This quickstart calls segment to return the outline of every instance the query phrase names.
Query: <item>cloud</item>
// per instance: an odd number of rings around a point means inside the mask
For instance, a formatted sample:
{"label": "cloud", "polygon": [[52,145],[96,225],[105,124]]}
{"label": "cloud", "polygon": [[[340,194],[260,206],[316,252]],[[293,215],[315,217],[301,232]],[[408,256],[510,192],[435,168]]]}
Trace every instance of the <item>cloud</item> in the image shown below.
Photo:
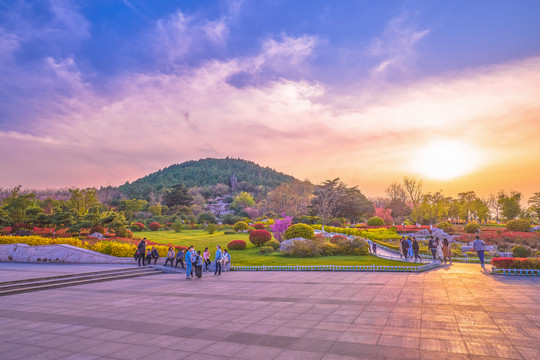
{"label": "cloud", "polygon": [[389,73],[399,73],[406,72],[416,58],[415,46],[422,39],[429,34],[430,29],[418,30],[415,26],[408,23],[409,15],[403,14],[389,21],[381,36],[373,38],[371,43],[365,52],[370,56],[378,60],[377,65],[372,68],[371,73],[376,76],[385,75]]}
{"label": "cloud", "polygon": [[51,9],[55,16],[55,21],[51,24],[60,31],[66,32],[70,36],[83,39],[90,37],[90,30],[89,32],[90,25],[87,20],[83,17],[73,5],[74,3],[63,0],[50,0]]}

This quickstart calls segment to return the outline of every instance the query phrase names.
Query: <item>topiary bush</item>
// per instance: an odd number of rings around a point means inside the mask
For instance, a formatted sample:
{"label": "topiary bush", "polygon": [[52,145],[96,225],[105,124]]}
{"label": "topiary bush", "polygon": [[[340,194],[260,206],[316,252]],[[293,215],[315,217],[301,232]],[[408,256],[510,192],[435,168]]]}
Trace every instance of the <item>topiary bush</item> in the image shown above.
{"label": "topiary bush", "polygon": [[343,235],[335,235],[330,239],[330,243],[334,244],[338,244],[344,241],[348,241],[347,237]]}
{"label": "topiary bush", "polygon": [[368,219],[367,224],[369,226],[384,226],[385,224],[385,222],[382,218],[378,217],[370,217],[372,218]]}
{"label": "topiary bush", "polygon": [[272,239],[272,237],[271,233],[265,230],[253,230],[249,236],[249,240],[253,245],[258,247],[263,245]]}
{"label": "topiary bush", "polygon": [[172,229],[176,232],[180,232],[185,229],[185,226],[181,220],[177,220],[171,225]]}
{"label": "topiary bush", "polygon": [[318,248],[314,242],[310,240],[297,240],[292,242],[283,253],[285,256],[301,258],[310,257],[317,257],[320,253]]}
{"label": "topiary bush", "polygon": [[227,248],[230,250],[243,250],[245,249],[247,245],[245,241],[243,240],[233,240],[227,244]]}
{"label": "topiary bush", "polygon": [[145,228],[144,224],[140,223],[141,222],[137,222],[132,224],[131,225],[131,230],[134,231],[141,231]]}
{"label": "topiary bush", "polygon": [[208,223],[216,224],[217,222],[217,220],[215,216],[212,212],[208,211],[200,213],[197,217],[197,223],[201,224]]}
{"label": "topiary bush", "polygon": [[123,227],[117,227],[119,228],[115,229],[115,237],[129,238],[133,238],[133,233]]}
{"label": "topiary bush", "polygon": [[285,232],[283,238],[286,240],[300,237],[306,239],[311,239],[315,236],[314,230],[311,226],[304,224],[300,223],[290,226]]}
{"label": "topiary bush", "polygon": [[338,220],[335,220],[331,222],[330,225],[330,226],[337,227],[342,227],[342,223]]}
{"label": "topiary bush", "polygon": [[156,231],[160,229],[162,225],[157,222],[153,222],[149,224],[148,227],[151,231]]}
{"label": "topiary bush", "polygon": [[206,227],[206,230],[209,234],[213,234],[218,230],[218,226],[215,224],[210,224]]}
{"label": "topiary bush", "polygon": [[253,229],[254,228],[258,230],[262,230],[265,229],[264,225],[260,223],[257,223],[253,225]]}
{"label": "topiary bush", "polygon": [[516,220],[511,220],[507,222],[506,227],[507,230],[513,231],[526,232],[530,230],[531,226],[531,224],[528,220],[524,219],[514,219]]}
{"label": "topiary bush", "polygon": [[481,228],[479,224],[475,222],[470,222],[465,225],[464,229],[466,233],[470,233],[471,234],[477,232]]}
{"label": "topiary bush", "polygon": [[279,249],[280,248],[280,244],[277,240],[273,239],[264,244],[266,246],[271,246],[274,250],[275,251]]}
{"label": "topiary bush", "polygon": [[512,248],[512,253],[515,258],[526,258],[530,256],[531,254],[531,250],[521,245],[518,245]]}
{"label": "topiary bush", "polygon": [[239,221],[234,224],[233,229],[235,232],[244,231],[248,229],[249,229],[249,225],[245,222],[243,221]]}
{"label": "topiary bush", "polygon": [[98,225],[94,225],[96,226],[91,227],[89,231],[89,234],[99,233],[101,234],[105,234],[106,231],[104,227]]}
{"label": "topiary bush", "polygon": [[323,235],[321,234],[317,234],[311,239],[315,241],[320,241],[324,242],[326,241],[326,237]]}
{"label": "topiary bush", "polygon": [[436,226],[440,229],[449,234],[455,231],[455,229],[452,223],[448,222],[441,222]]}
{"label": "topiary bush", "polygon": [[269,246],[263,246],[258,250],[259,254],[264,254],[273,253],[275,251],[273,247]]}
{"label": "topiary bush", "polygon": [[321,255],[328,256],[338,255],[339,253],[339,248],[336,244],[330,243],[324,243],[320,248]]}

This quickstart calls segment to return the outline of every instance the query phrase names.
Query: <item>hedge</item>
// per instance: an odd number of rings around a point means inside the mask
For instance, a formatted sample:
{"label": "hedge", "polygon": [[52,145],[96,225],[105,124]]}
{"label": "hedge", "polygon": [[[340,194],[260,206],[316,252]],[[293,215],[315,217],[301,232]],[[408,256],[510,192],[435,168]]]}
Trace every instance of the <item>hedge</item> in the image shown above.
{"label": "hedge", "polygon": [[493,258],[490,263],[495,267],[501,269],[527,269],[540,270],[540,258]]}

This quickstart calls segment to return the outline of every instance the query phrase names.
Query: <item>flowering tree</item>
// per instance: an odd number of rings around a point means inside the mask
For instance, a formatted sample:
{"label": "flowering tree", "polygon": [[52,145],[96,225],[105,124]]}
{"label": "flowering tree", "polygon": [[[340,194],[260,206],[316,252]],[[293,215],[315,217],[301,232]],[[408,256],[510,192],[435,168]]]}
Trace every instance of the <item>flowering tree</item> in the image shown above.
{"label": "flowering tree", "polygon": [[385,222],[388,225],[392,224],[393,220],[393,219],[391,215],[392,210],[390,209],[386,209],[382,207],[375,207],[375,212],[374,216],[382,218]]}
{"label": "flowering tree", "polygon": [[290,227],[292,224],[293,217],[289,216],[287,216],[280,219],[276,220],[274,224],[270,226],[274,235],[275,239],[281,242],[284,234],[288,227]]}

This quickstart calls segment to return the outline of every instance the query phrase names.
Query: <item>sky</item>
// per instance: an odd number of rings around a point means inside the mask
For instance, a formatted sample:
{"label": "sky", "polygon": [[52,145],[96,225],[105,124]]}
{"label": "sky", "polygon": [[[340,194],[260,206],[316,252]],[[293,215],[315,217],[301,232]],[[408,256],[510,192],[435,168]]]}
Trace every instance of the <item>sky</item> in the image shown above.
{"label": "sky", "polygon": [[22,186],[36,188],[119,185],[173,164],[208,157],[240,157],[316,183],[337,177],[349,185],[357,185],[368,196],[382,195],[387,185],[408,175],[423,179],[426,192],[442,190],[449,196],[472,190],[482,196],[503,189],[519,190],[526,196],[540,190],[540,7],[539,1],[478,0],[474,1],[288,1],[282,0],[185,1],[99,0],[77,1],[58,0],[42,1],[0,0],[0,187]]}

